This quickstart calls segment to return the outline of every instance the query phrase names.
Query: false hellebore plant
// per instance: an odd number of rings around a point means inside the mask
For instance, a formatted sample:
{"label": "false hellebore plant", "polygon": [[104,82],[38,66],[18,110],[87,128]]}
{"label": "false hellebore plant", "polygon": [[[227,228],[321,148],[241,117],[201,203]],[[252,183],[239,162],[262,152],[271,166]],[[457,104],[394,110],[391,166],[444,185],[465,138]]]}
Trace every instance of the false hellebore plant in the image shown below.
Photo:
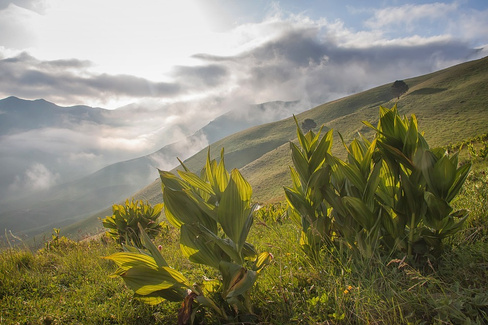
{"label": "false hellebore plant", "polygon": [[430,149],[425,139],[418,130],[417,121],[414,115],[409,119],[400,117],[396,106],[391,109],[380,107],[380,118],[377,126],[364,122],[368,126],[376,131],[375,139],[371,142],[364,138],[353,140],[349,146],[345,145],[348,160],[344,161],[330,154],[332,143],[332,129],[320,139],[321,128],[316,135],[312,130],[303,135],[296,120],[299,146],[291,143],[293,166],[291,172],[293,187],[285,187],[285,195],[292,215],[302,226],[301,245],[309,255],[314,256],[325,246],[349,247],[357,256],[370,257],[382,250],[388,254],[397,251],[413,255],[437,255],[442,252],[442,240],[460,230],[467,215],[466,210],[454,211],[450,203],[459,192],[470,170],[470,163],[459,167],[457,154],[450,156],[442,149]]}
{"label": "false hellebore plant", "polygon": [[[229,173],[225,168],[223,149],[220,162],[211,159],[209,150],[206,164],[199,175],[189,171],[182,162],[183,171],[178,171],[179,177],[169,172],[160,171],[165,215],[169,222],[180,229],[180,247],[184,255],[192,262],[209,266],[220,272],[219,280],[190,286],[187,279],[179,272],[169,267],[148,236],[144,235],[147,252],[130,248],[128,252],[117,253],[107,257],[116,262],[120,269],[114,275],[120,275],[129,287],[135,291],[135,296],[148,303],[158,303],[166,299],[172,301],[183,300],[178,320],[183,324],[194,319],[196,310],[193,305],[209,307],[225,320],[231,320],[234,316],[229,315],[227,306],[232,306],[236,315],[235,319],[250,317],[252,310],[249,293],[255,282],[259,273],[271,260],[271,254],[266,252],[258,254],[253,245],[246,242],[253,220],[253,214],[256,209],[251,203],[252,188],[236,168]],[[220,294],[220,298],[216,299],[216,293]]]}

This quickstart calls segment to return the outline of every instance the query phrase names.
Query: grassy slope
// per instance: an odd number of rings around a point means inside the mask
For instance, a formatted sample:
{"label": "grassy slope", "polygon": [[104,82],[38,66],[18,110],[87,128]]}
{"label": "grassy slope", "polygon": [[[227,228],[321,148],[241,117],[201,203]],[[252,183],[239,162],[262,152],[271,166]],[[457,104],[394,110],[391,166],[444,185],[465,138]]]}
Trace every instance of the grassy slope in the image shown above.
{"label": "grassy slope", "polygon": [[[250,232],[249,242],[254,244],[258,251],[270,251],[274,256],[273,262],[261,272],[251,294],[251,300],[261,324],[486,324],[488,319],[488,225],[486,217],[488,212],[488,181],[485,164],[484,171],[472,172],[455,204],[455,209],[468,208],[472,211],[462,231],[446,242],[446,252],[441,258],[425,265],[400,262],[401,256],[355,260],[334,250],[322,252],[314,264],[302,253],[299,243],[299,228],[288,218],[272,213],[258,216]],[[108,277],[115,269],[113,263],[101,258],[121,249],[101,238],[77,243],[60,238],[50,242],[49,248],[33,253],[28,250],[14,249],[0,251],[0,324],[174,324],[180,303],[164,302],[156,306],[145,305],[133,299],[133,292],[126,287],[121,279]],[[203,274],[214,279],[217,275],[214,270],[188,261],[179,250],[179,232],[174,228],[170,228],[155,240],[156,245],[162,245],[162,254],[169,264],[188,278],[190,283],[201,282]],[[217,315],[207,310],[204,324],[221,324]]]}
{"label": "grassy slope", "polygon": [[[465,63],[426,75],[405,80],[411,89],[398,100],[399,113],[408,115],[415,114],[419,120],[419,129],[426,130],[425,139],[433,146],[442,146],[488,132],[488,58]],[[211,145],[211,157],[219,157],[221,148],[225,148],[227,169],[239,168],[252,185],[254,192],[254,200],[261,202],[275,202],[283,199],[282,186],[290,184],[288,168],[291,163],[288,142],[296,138],[295,124],[292,117],[284,120],[251,128],[229,136]],[[398,99],[392,97],[390,91],[391,83],[319,106],[297,115],[299,122],[311,117],[319,125],[324,125],[342,133],[347,144],[359,132],[367,136],[371,134],[369,129],[360,122],[366,120],[375,124],[378,118],[378,109],[380,105],[390,107],[396,103]],[[75,235],[80,229],[93,229],[100,226],[99,218],[111,214],[111,209],[107,208],[99,213],[79,223],[67,228],[64,232]],[[154,203],[161,202],[161,192],[159,180],[155,180],[152,184],[136,193],[133,197]],[[207,150],[203,150],[184,162],[190,169],[195,171],[203,165],[207,154]],[[341,150],[339,138],[335,132],[335,143],[334,150]]]}

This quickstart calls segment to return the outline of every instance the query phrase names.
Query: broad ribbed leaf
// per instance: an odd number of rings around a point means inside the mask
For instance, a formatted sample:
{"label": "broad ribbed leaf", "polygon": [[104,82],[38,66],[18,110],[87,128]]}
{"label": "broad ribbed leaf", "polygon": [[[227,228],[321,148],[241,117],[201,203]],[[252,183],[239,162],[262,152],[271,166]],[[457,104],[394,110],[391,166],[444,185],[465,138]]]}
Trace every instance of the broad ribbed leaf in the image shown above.
{"label": "broad ribbed leaf", "polygon": [[223,290],[224,288],[223,297],[228,298],[234,297],[245,294],[249,290],[251,289],[257,277],[257,273],[255,271],[249,270],[239,265],[223,261],[220,264],[219,268],[222,274],[223,282]]}
{"label": "broad ribbed leaf", "polygon": [[[181,227],[184,223],[179,219],[173,215],[169,209],[165,208],[164,210],[165,214],[165,218],[167,219],[169,223],[177,228],[181,228]],[[164,197],[164,191],[163,193],[163,199]]]}
{"label": "broad ribbed leaf", "polygon": [[377,142],[377,143],[379,147],[380,147],[397,161],[402,164],[406,167],[410,169],[414,168],[413,162],[401,152],[401,151],[394,147],[380,141]]}
{"label": "broad ribbed leaf", "polygon": [[211,185],[203,180],[197,175],[191,172],[178,171],[178,173],[182,179],[186,182],[191,186],[211,195],[215,195],[215,193],[212,188]]}
{"label": "broad ribbed leaf", "polygon": [[180,221],[180,223],[191,223],[199,221],[202,221],[202,212],[193,200],[188,197],[187,193],[181,190],[175,191],[170,188],[166,188],[163,193],[163,200],[165,204],[165,209],[170,211],[173,217]]}
{"label": "broad ribbed leaf", "polygon": [[231,176],[228,185],[222,195],[218,210],[218,219],[225,233],[230,239],[236,243],[237,249],[239,252],[244,243],[241,237],[242,232],[252,220],[252,216],[249,215],[250,210],[249,201],[252,194],[252,190],[250,185],[242,176],[237,169],[231,171]]}
{"label": "broad ribbed leaf", "polygon": [[[424,198],[427,204],[429,213],[428,216],[433,218],[438,221],[439,221],[448,216],[453,210],[451,206],[447,202],[431,193],[427,191],[424,194]],[[433,227],[432,225],[429,226]],[[427,220],[427,215],[426,218]]]}
{"label": "broad ribbed leaf", "polygon": [[304,135],[298,123],[298,121],[295,116],[296,115],[293,115],[297,128],[297,137],[301,146],[305,152],[308,152],[309,148],[309,144]]}
{"label": "broad ribbed leaf", "polygon": [[459,168],[456,172],[456,176],[451,188],[450,188],[446,197],[446,201],[450,202],[459,192],[463,185],[468,175],[471,168],[471,163],[468,163]]}
{"label": "broad ribbed leaf", "polygon": [[[290,170],[292,182],[295,189],[300,192],[303,192],[303,188],[301,183],[300,178],[297,172],[294,168],[290,166]],[[306,185],[305,183],[304,185]]]}
{"label": "broad ribbed leaf", "polygon": [[309,168],[308,166],[309,173],[313,173],[316,170],[322,166],[326,156],[326,153],[330,152],[332,144],[333,130],[331,129],[324,135],[317,146],[313,152],[309,162]]}
{"label": "broad ribbed leaf", "polygon": [[173,190],[181,190],[185,188],[186,187],[182,180],[177,177],[173,174],[169,172],[165,171],[159,170],[160,177],[162,184],[162,186],[163,192],[165,187],[169,188]]}
{"label": "broad ribbed leaf", "polygon": [[215,160],[211,160],[210,155],[210,148],[209,146],[207,153],[207,158],[205,167],[205,171],[206,179],[210,184],[217,196],[219,196],[220,192],[218,184],[215,177],[217,167],[217,163]]}
{"label": "broad ribbed leaf", "polygon": [[306,158],[297,146],[292,142],[290,142],[290,146],[292,151],[292,159],[295,169],[299,175],[300,177],[301,182],[305,185],[308,181],[310,175],[309,173],[308,166],[308,162]]}
{"label": "broad ribbed leaf", "polygon": [[438,160],[434,166],[433,170],[429,170],[430,173],[432,173],[431,179],[434,184],[430,184],[436,187],[437,195],[442,198],[446,198],[450,188],[453,184],[456,177],[456,170],[457,166],[453,165],[447,155],[443,156]]}
{"label": "broad ribbed leaf", "polygon": [[346,208],[354,219],[364,228],[368,230],[371,230],[375,223],[377,218],[375,216],[368,208],[368,207],[361,199],[353,197],[344,197],[342,199]]}
{"label": "broad ribbed leaf", "polygon": [[237,249],[236,245],[231,239],[227,238],[221,238],[203,226],[198,224],[198,228],[201,232],[201,234],[209,244],[213,242],[216,245],[232,260],[242,265],[243,260]]}
{"label": "broad ribbed leaf", "polygon": [[156,269],[144,267],[132,267],[120,275],[124,280],[128,287],[132,289],[136,294],[143,295],[151,294],[156,291],[172,288],[174,285],[178,285],[182,287],[189,287],[186,278],[179,272],[169,267],[165,267]]}
{"label": "broad ribbed leaf", "polygon": [[270,264],[272,260],[272,256],[270,253],[266,252],[261,252],[263,253],[259,254],[255,261],[255,263],[253,269],[255,271],[258,273],[266,266]]}
{"label": "broad ribbed leaf", "polygon": [[462,227],[468,216],[468,212],[465,210],[460,210],[453,213],[447,218],[445,219],[441,229],[440,228],[439,232],[442,238],[452,235],[459,231]]}
{"label": "broad ribbed leaf", "polygon": [[374,204],[374,196],[377,190],[379,184],[381,180],[380,178],[382,165],[382,161],[379,161],[379,162],[375,164],[374,168],[367,181],[363,194],[363,198],[365,202],[372,211]]}
{"label": "broad ribbed leaf", "polygon": [[156,269],[159,268],[154,258],[144,254],[132,252],[119,252],[102,258],[107,259],[114,261],[120,269],[124,271],[128,269],[134,267],[144,267]]}
{"label": "broad ribbed leaf", "polygon": [[224,150],[222,147],[221,154],[221,159],[217,167],[214,175],[219,188],[219,192],[222,193],[224,192],[226,187],[227,187],[229,180],[229,174],[226,169],[225,167],[224,158]]}
{"label": "broad ribbed leaf", "polygon": [[341,162],[338,166],[342,171],[342,172],[351,183],[362,193],[364,192],[366,185],[366,183],[362,176],[362,174],[358,167],[356,165],[348,164]]}
{"label": "broad ribbed leaf", "polygon": [[135,294],[134,297],[139,300],[147,304],[151,305],[155,305],[160,303],[166,300],[174,302],[178,302],[183,300],[187,295],[187,288],[182,287],[179,285],[175,285],[169,288],[152,292],[148,294],[144,295]]}
{"label": "broad ribbed leaf", "polygon": [[418,124],[415,115],[412,115],[411,118],[410,123],[404,142],[403,151],[406,155],[408,158],[412,159],[414,154],[417,149],[418,135]]}
{"label": "broad ribbed leaf", "polygon": [[208,239],[203,235],[201,230],[196,226],[189,224],[185,224],[181,226],[180,247],[183,254],[191,261],[195,263],[204,264],[218,269],[221,258],[218,250],[215,249],[215,246],[210,244]]}
{"label": "broad ribbed leaf", "polygon": [[158,267],[162,267],[169,266],[159,251],[153,243],[140,224],[138,224],[138,225],[144,246],[148,249],[156,263]]}
{"label": "broad ribbed leaf", "polygon": [[[293,208],[295,210],[302,216],[303,221],[304,217],[310,215],[311,211],[313,211],[313,209],[309,202],[299,193],[298,193],[293,189],[285,187],[284,189],[285,193],[285,197],[289,206]],[[305,225],[304,229],[308,228],[309,227]]]}

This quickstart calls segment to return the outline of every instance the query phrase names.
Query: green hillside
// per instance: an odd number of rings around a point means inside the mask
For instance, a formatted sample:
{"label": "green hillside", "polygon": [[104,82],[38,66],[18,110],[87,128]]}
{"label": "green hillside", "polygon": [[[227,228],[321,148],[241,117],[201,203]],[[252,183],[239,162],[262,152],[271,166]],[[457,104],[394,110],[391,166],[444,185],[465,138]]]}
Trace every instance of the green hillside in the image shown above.
{"label": "green hillside", "polygon": [[[390,107],[397,103],[399,112],[406,115],[415,114],[419,121],[419,129],[425,130],[425,139],[433,146],[443,146],[488,132],[488,57],[482,59],[465,63],[426,75],[405,80],[410,90],[398,99],[391,94],[391,83],[366,91],[324,104],[297,115],[297,119],[301,122],[306,119],[312,119],[318,124],[339,131],[347,143],[360,132],[367,137],[371,131],[361,122],[367,120],[373,124],[377,122],[379,106]],[[251,183],[254,192],[253,196],[256,201],[263,202],[281,201],[284,197],[282,186],[290,184],[288,167],[291,161],[288,142],[296,138],[295,124],[292,117],[284,120],[254,127],[229,136],[211,145],[211,157],[218,157],[221,149],[225,147],[226,168],[239,168],[244,176]],[[64,232],[68,234],[76,234],[81,229],[95,231],[101,227],[98,218],[111,214],[111,208],[110,207],[81,222],[66,228]],[[160,181],[156,179],[152,184],[134,194],[134,198],[146,200],[153,204],[162,201]],[[204,164],[207,153],[206,148],[184,162],[187,166],[194,171]],[[335,140],[334,149],[338,154],[341,149],[340,139],[336,131],[334,135]]]}

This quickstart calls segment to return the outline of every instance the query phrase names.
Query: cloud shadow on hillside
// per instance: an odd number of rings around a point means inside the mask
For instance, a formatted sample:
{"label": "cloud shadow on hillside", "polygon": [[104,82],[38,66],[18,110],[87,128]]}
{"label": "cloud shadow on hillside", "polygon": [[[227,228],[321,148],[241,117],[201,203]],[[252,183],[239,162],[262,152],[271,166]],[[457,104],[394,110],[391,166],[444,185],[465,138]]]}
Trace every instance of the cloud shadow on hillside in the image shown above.
{"label": "cloud shadow on hillside", "polygon": [[447,90],[447,88],[421,88],[410,93],[410,95],[429,95],[439,93]]}

